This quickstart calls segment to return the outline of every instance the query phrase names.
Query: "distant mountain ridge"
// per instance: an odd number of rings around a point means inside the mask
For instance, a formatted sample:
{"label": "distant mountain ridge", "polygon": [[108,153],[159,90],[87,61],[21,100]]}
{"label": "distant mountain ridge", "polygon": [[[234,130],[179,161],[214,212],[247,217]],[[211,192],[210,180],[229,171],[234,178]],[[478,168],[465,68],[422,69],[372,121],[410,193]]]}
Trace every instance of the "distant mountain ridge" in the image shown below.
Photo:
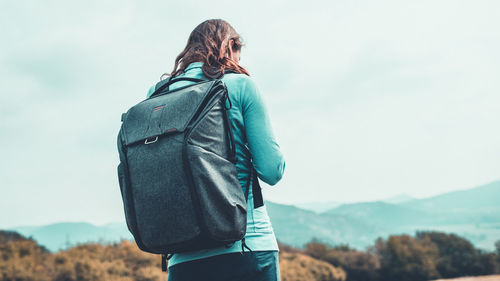
{"label": "distant mountain ridge", "polygon": [[[403,224],[433,225],[486,222],[489,223],[500,222],[500,181],[495,181],[472,189],[455,191],[431,197],[419,199],[414,199],[395,204],[380,201],[343,204],[337,207],[325,211],[325,213],[332,214],[340,214],[360,218],[360,217],[371,218],[371,222],[382,223],[381,219],[390,224],[405,225]],[[386,221],[385,218],[391,218]]]}
{"label": "distant mountain ridge", "polygon": [[359,219],[341,215],[318,214],[312,211],[304,210],[294,206],[288,205],[284,205],[266,201],[266,207],[272,222],[273,227],[278,240],[286,244],[297,247],[301,247],[313,238],[317,238],[324,241],[349,241],[350,244],[362,247],[373,242],[373,237],[370,233],[382,231],[379,227],[368,222]]}
{"label": "distant mountain ridge", "polygon": [[396,204],[380,201],[344,204],[326,211],[322,214],[340,215],[351,217],[366,223],[371,223],[379,226],[384,230],[379,232],[380,235],[387,234],[407,233],[411,234],[416,230],[437,230],[457,233],[471,240],[476,246],[492,250],[495,239],[500,239],[500,181],[495,181],[474,188],[450,192],[426,198],[409,200]]}
{"label": "distant mountain ridge", "polygon": [[471,189],[461,190],[450,192],[427,198],[410,200],[401,204],[403,206],[418,209],[430,209],[442,212],[451,212],[467,210],[467,211],[471,211],[479,209],[486,209],[500,207],[500,181],[495,181]]}
{"label": "distant mountain ridge", "polygon": [[384,227],[391,227],[397,225],[402,225],[410,223],[413,224],[423,224],[431,222],[433,218],[433,214],[427,212],[427,211],[409,208],[397,204],[393,204],[380,201],[376,201],[374,202],[368,202],[348,204],[344,204],[338,207],[326,211],[325,214],[339,215],[343,215],[364,220],[368,220],[377,225],[384,225]]}
{"label": "distant mountain ridge", "polygon": [[382,200],[383,202],[397,204],[405,202],[416,199],[416,198],[413,197],[407,194],[403,193],[404,194],[399,194],[395,196]]}
{"label": "distant mountain ridge", "polygon": [[[413,235],[415,230],[435,230],[456,233],[468,239],[478,247],[486,249],[493,249],[495,240],[500,239],[500,180],[470,189],[451,192],[427,198],[410,200],[399,203],[392,203],[385,201],[379,201],[343,204],[331,208],[321,213],[303,209],[296,206],[287,205],[270,202],[265,203],[277,237],[281,242],[297,247],[301,247],[313,238],[332,244],[344,243],[356,248],[361,249],[372,244],[377,237],[387,237],[388,235],[405,233]],[[82,222],[59,223],[42,226],[31,226],[12,228],[25,236],[31,236],[40,243],[52,251],[56,251],[78,243],[93,241],[109,242],[132,238],[124,222],[112,223],[100,226]]]}
{"label": "distant mountain ridge", "polygon": [[[326,202],[318,202],[298,203],[293,205],[302,209],[310,210],[318,213],[322,213],[329,210],[342,205],[347,204],[342,202],[336,201],[328,201]],[[416,199],[408,194],[403,193],[381,200],[377,200],[377,201],[396,204],[405,202]],[[372,202],[374,201],[369,201]]]}
{"label": "distant mountain ridge", "polygon": [[308,203],[304,203],[294,204],[292,205],[305,210],[309,210],[318,213],[322,213],[328,210],[339,206],[343,204],[342,202],[312,202]]}
{"label": "distant mountain ridge", "polygon": [[121,223],[112,223],[101,226],[97,226],[86,222],[65,222],[39,226],[28,226],[18,227],[11,229],[16,231],[25,236],[34,238],[39,244],[43,245],[53,252],[70,247],[80,243],[93,242],[112,242],[124,239],[132,239],[132,235],[128,231],[125,222]]}

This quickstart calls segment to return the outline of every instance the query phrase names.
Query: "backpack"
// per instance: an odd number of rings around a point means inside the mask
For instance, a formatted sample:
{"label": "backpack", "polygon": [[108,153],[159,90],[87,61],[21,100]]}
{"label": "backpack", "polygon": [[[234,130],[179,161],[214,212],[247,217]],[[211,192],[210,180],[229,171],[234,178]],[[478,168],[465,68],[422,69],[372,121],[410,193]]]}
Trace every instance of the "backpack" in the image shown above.
{"label": "backpack", "polygon": [[[256,173],[252,165],[250,177],[244,193],[237,176],[235,145],[228,112],[232,106],[225,83],[221,79],[207,80],[185,77],[169,78],[157,83],[154,93],[148,98],[132,107],[122,115],[122,123],[117,142],[120,159],[118,167],[118,175],[127,226],[141,250],[162,255],[162,268],[166,272],[166,261],[171,254],[216,247],[224,245],[229,247],[234,241],[242,240],[242,252],[244,247],[250,250],[244,243],[247,219],[246,203],[251,182],[253,191],[255,208],[263,205],[262,196]],[[190,81],[196,83],[169,91],[169,86],[178,81]]]}

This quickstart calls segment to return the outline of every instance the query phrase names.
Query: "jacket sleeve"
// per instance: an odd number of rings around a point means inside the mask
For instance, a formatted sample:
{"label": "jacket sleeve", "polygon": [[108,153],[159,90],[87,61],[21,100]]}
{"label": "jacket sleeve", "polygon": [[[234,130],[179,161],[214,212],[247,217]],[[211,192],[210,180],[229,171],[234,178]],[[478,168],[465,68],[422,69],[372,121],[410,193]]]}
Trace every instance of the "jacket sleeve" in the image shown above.
{"label": "jacket sleeve", "polygon": [[274,185],[282,178],[285,167],[285,161],[275,137],[272,129],[268,112],[263,99],[253,80],[247,78],[244,83],[241,100],[242,100],[242,110],[244,122],[245,132],[250,152],[252,156],[254,166],[259,178],[269,185]]}

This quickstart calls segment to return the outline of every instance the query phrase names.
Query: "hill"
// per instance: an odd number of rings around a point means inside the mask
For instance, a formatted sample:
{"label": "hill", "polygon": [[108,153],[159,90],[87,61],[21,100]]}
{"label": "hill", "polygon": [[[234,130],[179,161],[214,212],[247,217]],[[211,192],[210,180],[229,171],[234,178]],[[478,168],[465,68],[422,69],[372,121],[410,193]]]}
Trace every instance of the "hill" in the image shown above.
{"label": "hill", "polygon": [[475,214],[490,214],[492,219],[493,217],[496,222],[500,217],[500,213],[496,212],[500,209],[500,181],[497,181],[466,190],[460,190],[447,193],[427,198],[410,200],[399,205],[402,206],[419,210],[431,210],[437,213],[458,213],[469,212]]}
{"label": "hill", "polygon": [[99,241],[104,242],[110,242],[119,241],[123,239],[132,239],[131,235],[126,227],[125,223],[114,223],[101,226],[97,226],[89,223],[81,222],[66,222],[40,226],[31,226],[19,227],[12,229],[26,236],[34,237],[38,242],[46,247],[53,252],[73,246],[80,243],[95,242]]}
{"label": "hill", "polygon": [[343,204],[344,203],[338,202],[312,202],[308,203],[304,203],[294,204],[292,205],[295,206],[301,209],[308,210],[318,213],[322,213],[330,209],[334,208]]}
{"label": "hill", "polygon": [[328,210],[323,214],[342,215],[351,217],[377,225],[385,229],[397,226],[401,226],[410,224],[413,225],[418,224],[416,225],[428,224],[432,222],[434,218],[432,213],[421,210],[417,210],[398,205],[379,201],[374,202],[368,202],[348,204],[344,204],[336,208]]}
{"label": "hill", "polygon": [[[31,280],[48,281],[136,281],[154,281],[167,280],[167,273],[161,271],[161,264],[159,255],[150,254],[142,251],[132,242],[126,241],[105,245],[90,243],[83,244],[55,253],[50,253],[40,246],[33,240],[11,231],[0,231],[0,280],[6,280],[27,281]],[[318,281],[324,280],[337,281],[346,281],[346,273],[342,268],[334,266],[326,262],[310,257],[295,249],[284,246],[280,252],[280,270],[283,281],[299,281],[303,280]]]}
{"label": "hill", "polygon": [[491,250],[494,242],[500,235],[500,180],[470,189],[455,191],[427,198],[411,200],[395,204],[382,201],[344,204],[326,211],[325,214],[332,214],[348,216],[363,222],[377,225],[385,231],[378,233],[382,235],[386,233],[412,233],[417,230],[435,230],[458,234],[465,237],[471,241],[478,247]]}
{"label": "hill", "polygon": [[[314,202],[304,203],[292,204],[295,206],[302,209],[309,210],[313,211],[317,213],[322,213],[329,210],[337,207],[347,203],[333,201],[329,201],[327,202]],[[401,193],[401,194],[381,200],[380,201],[388,203],[396,204],[405,202],[416,199],[405,193]]]}
{"label": "hill", "polygon": [[332,214],[318,214],[312,211],[305,210],[289,205],[279,204],[267,201],[266,206],[276,234],[279,240],[286,244],[297,247],[301,247],[313,238],[333,244],[342,243],[348,243],[354,247],[363,248],[373,242],[377,238],[375,234],[384,231],[381,227],[359,219],[357,218],[344,215]]}
{"label": "hill", "polygon": [[[277,238],[284,243],[297,247],[301,247],[314,238],[332,244],[348,244],[353,247],[361,250],[372,243],[377,237],[386,237],[392,234],[413,234],[417,230],[432,230],[455,233],[468,239],[477,247],[489,250],[494,249],[494,243],[500,236],[500,181],[467,190],[462,190],[422,199],[416,199],[396,204],[385,201],[365,202],[340,205],[321,213],[303,209],[294,206],[275,203],[266,201],[266,207],[270,216]],[[56,251],[80,243],[92,241],[118,241],[123,238],[132,239],[124,221],[98,226],[87,223],[74,223],[60,223],[43,226],[32,226],[18,227],[13,229],[27,236],[31,236],[52,251]]]}
{"label": "hill", "polygon": [[380,200],[387,203],[391,203],[396,204],[405,202],[416,199],[407,194],[403,193],[383,200]]}

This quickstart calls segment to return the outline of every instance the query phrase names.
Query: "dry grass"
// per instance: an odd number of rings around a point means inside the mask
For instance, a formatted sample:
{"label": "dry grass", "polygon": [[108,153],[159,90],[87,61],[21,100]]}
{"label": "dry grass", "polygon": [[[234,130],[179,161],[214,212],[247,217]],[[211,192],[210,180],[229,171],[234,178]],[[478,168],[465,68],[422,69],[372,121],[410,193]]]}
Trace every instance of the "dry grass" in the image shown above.
{"label": "dry grass", "polygon": [[451,279],[444,279],[432,280],[435,281],[500,281],[500,275],[489,275],[487,276],[468,277],[455,278]]}
{"label": "dry grass", "polygon": [[326,262],[318,260],[303,254],[298,253],[280,252],[280,261],[281,281],[305,281],[303,280],[311,281],[346,281],[346,274],[344,270],[338,267],[335,267]]}

